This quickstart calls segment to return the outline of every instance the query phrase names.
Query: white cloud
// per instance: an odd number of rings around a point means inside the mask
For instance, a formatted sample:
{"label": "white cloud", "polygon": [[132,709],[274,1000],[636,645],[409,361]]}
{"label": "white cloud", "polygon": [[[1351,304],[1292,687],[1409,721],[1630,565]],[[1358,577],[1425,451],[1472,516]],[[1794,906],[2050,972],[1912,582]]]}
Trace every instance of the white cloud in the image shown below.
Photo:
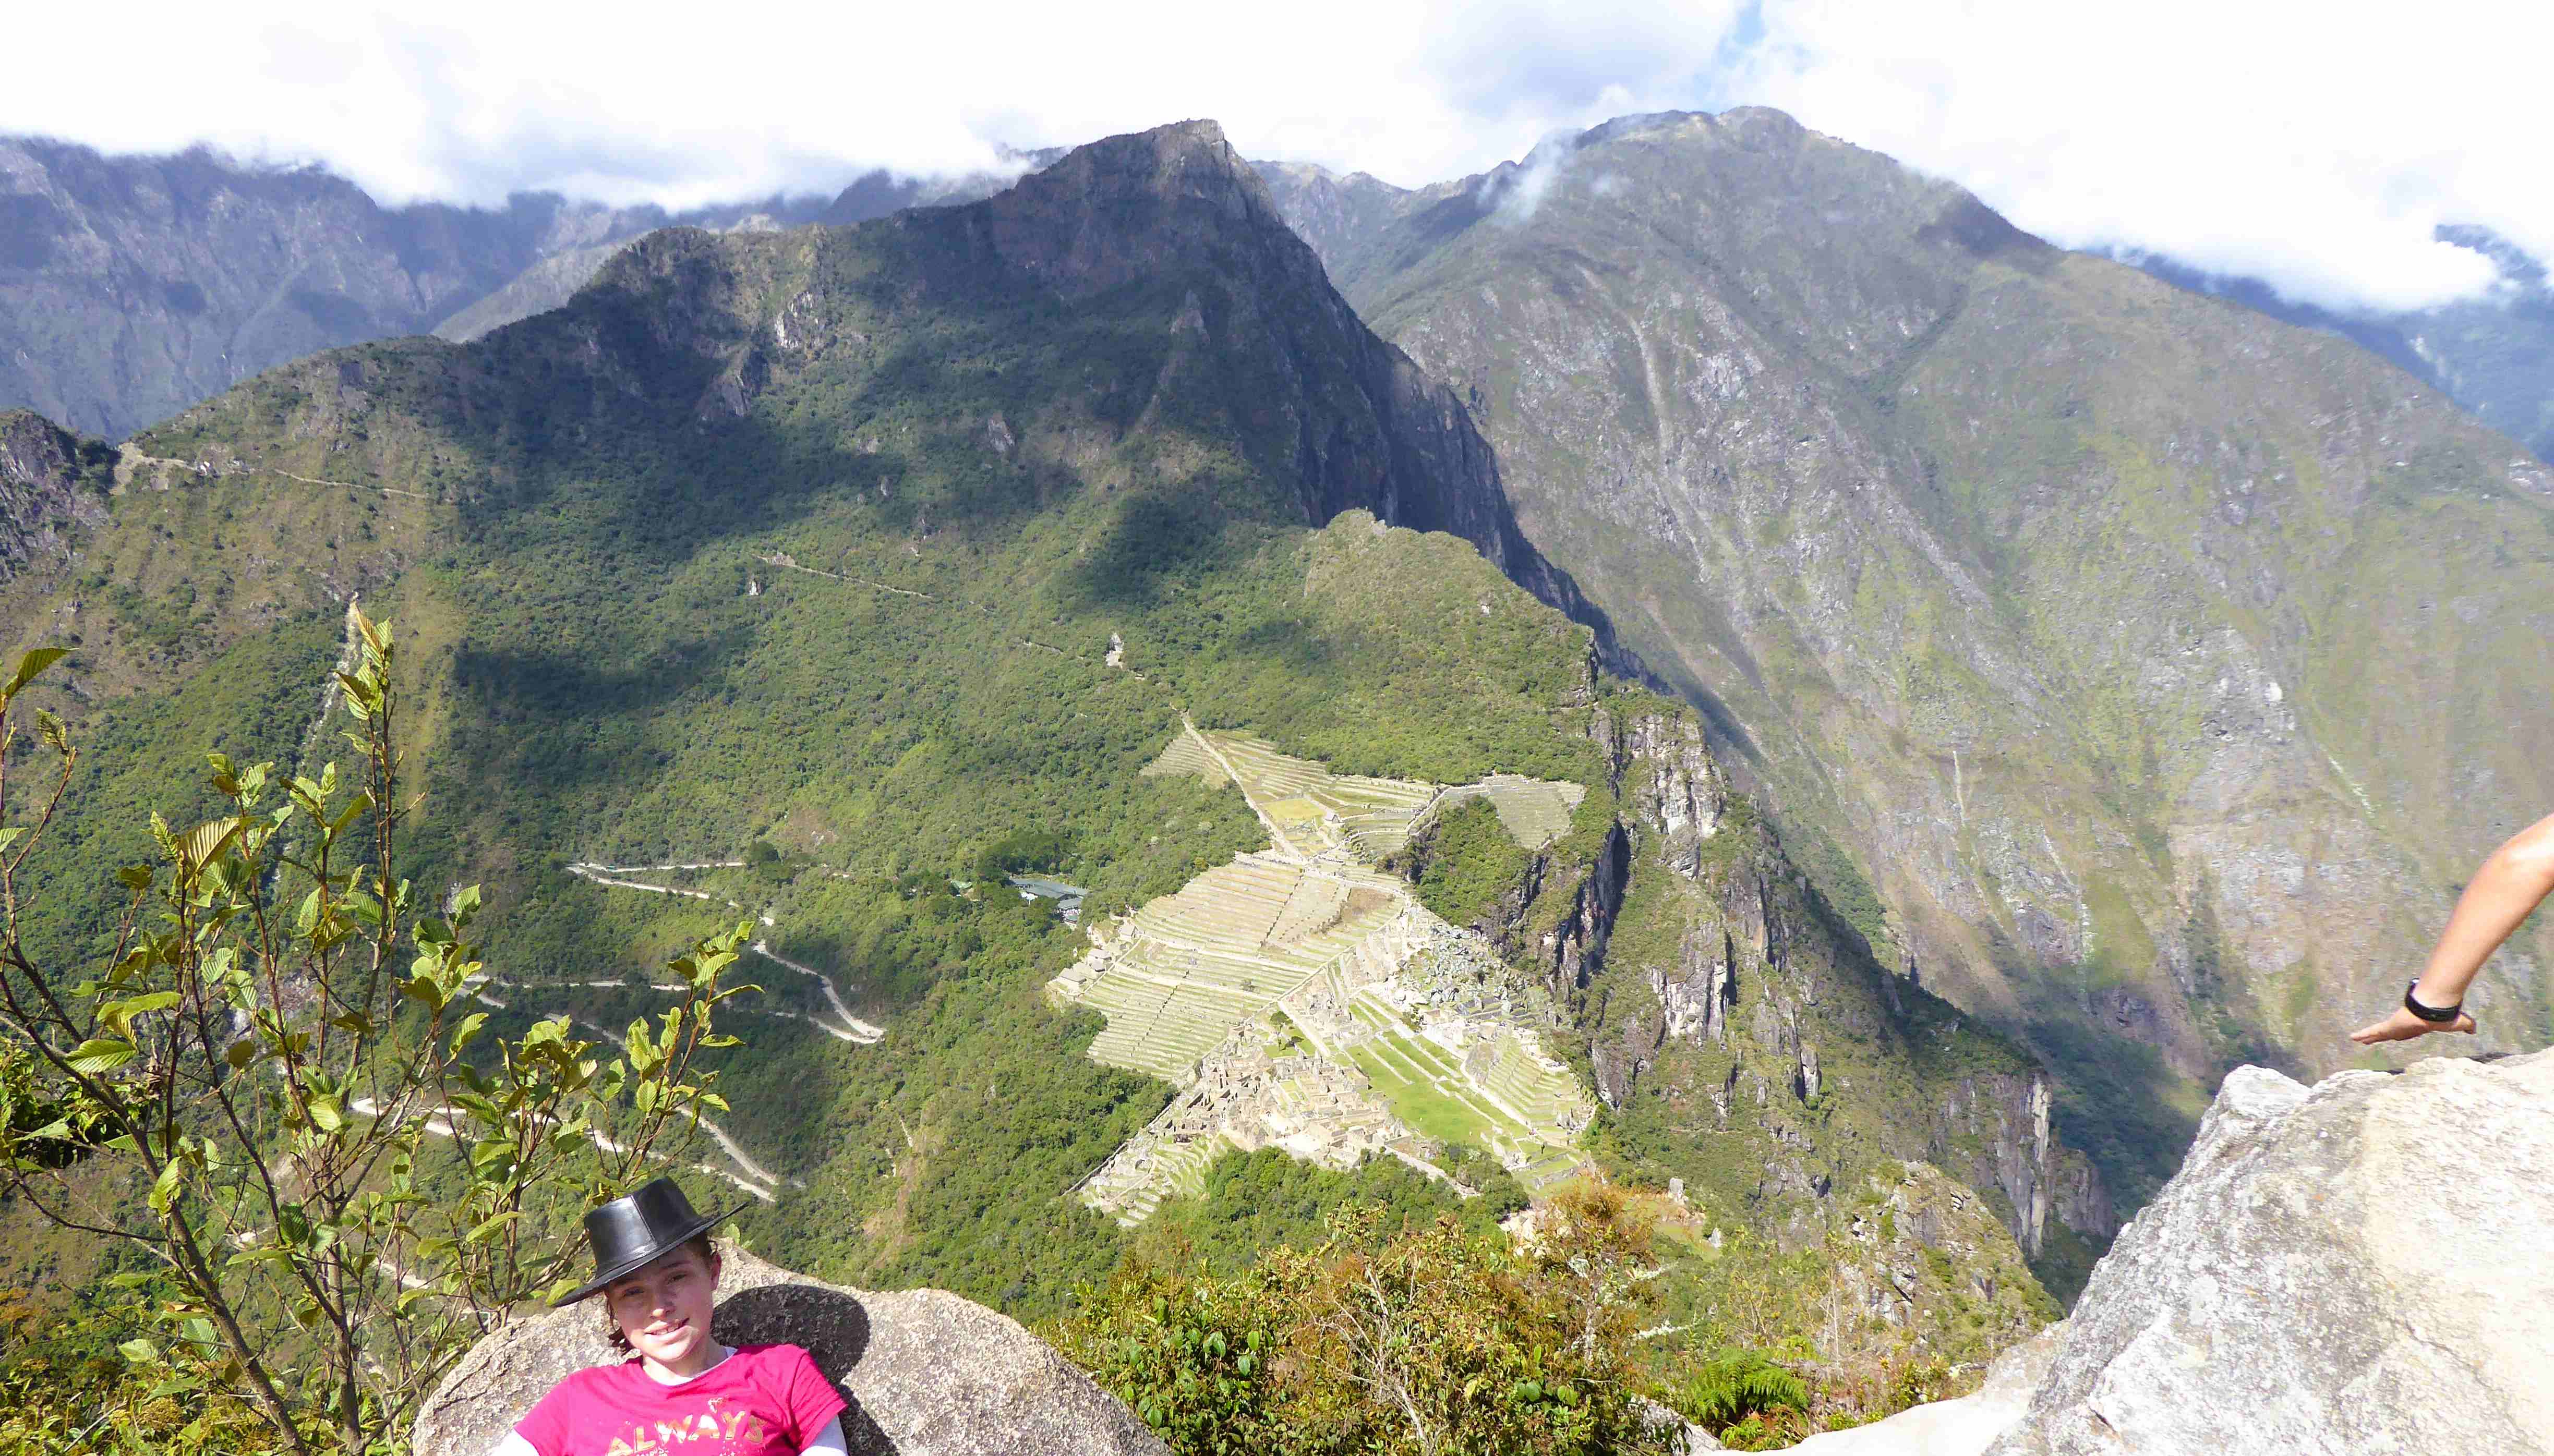
{"label": "white cloud", "polygon": [[2143,248],[2206,270],[2264,278],[2293,298],[2334,306],[2414,307],[2483,290],[2494,275],[2478,255],[2432,240],[2438,223],[2481,222],[2539,258],[2554,258],[2554,189],[2546,186],[2543,57],[2554,48],[2554,7],[2449,0],[2409,7],[2357,0],[2149,0],[2133,8],[2009,0],[1899,4],[1768,0],[1763,44],[1753,48],[1732,89],[1794,112],[1806,124],[1962,182],[2021,226],[2068,246]]}
{"label": "white cloud", "polygon": [[2430,240],[2438,222],[2483,222],[2540,258],[2554,258],[2554,189],[2543,186],[2540,60],[2554,46],[2554,7],[2440,0],[2410,11],[2357,1],[2156,0],[2132,10],[2053,5],[2044,0],[1314,0],[1280,11],[1146,0],[1117,5],[576,6],[450,0],[432,7],[192,4],[27,5],[10,23],[14,54],[32,57],[0,92],[0,131],[49,133],[113,151],[169,151],[202,140],[248,158],[324,161],[389,202],[423,197],[489,202],[522,187],[678,207],[784,191],[831,191],[871,166],[922,173],[988,165],[994,144],[1057,146],[1196,115],[1217,117],[1248,156],[1316,162],[1412,185],[1487,169],[1548,136],[1626,112],[1762,103],[1968,185],[2022,226],[2068,245],[2145,248],[2201,268],[2265,277],[2293,296],[2331,304],[2412,305],[2482,288],[2490,273],[2473,255]]}
{"label": "white cloud", "polygon": [[1590,126],[1621,109],[1690,95],[1741,0],[1707,0],[1664,25],[1657,5],[1631,0],[1430,0],[1418,6],[1316,0],[1280,12],[1158,0],[1103,6],[1039,4],[554,6],[516,0],[447,0],[432,7],[146,4],[45,5],[11,17],[13,51],[24,56],[99,57],[99,64],[22,64],[0,94],[0,131],[51,134],[112,151],[172,151],[201,140],[250,159],[323,161],[388,202],[425,197],[491,202],[523,187],[678,206],[785,190],[833,190],[873,165],[910,172],[954,171],[990,163],[993,145],[1059,146],[1198,115],[1218,118],[1248,155],[1362,169],[1411,185],[1480,170],[1519,154],[1555,128]]}

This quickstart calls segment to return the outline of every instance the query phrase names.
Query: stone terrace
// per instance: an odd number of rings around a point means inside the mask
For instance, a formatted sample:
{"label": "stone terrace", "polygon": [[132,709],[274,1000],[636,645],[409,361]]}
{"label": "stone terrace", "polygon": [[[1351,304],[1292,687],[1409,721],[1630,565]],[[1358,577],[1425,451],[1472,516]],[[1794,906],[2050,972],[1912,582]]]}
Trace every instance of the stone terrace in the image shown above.
{"label": "stone terrace", "polygon": [[1427,912],[1398,878],[1371,866],[1406,842],[1413,825],[1451,803],[1486,797],[1518,843],[1539,849],[1566,832],[1584,788],[1503,774],[1460,788],[1335,774],[1257,738],[1188,727],[1145,771],[1235,783],[1272,833],[1272,847],[1240,855],[1092,936],[1094,949],[1048,984],[1053,997],[1099,1009],[1108,1022],[1089,1050],[1094,1060],[1170,1079],[1182,1092],[1078,1189],[1083,1200],[1132,1225],[1166,1197],[1200,1190],[1206,1171],[1222,1152],[1274,1146],[1324,1166],[1344,1167],[1381,1150],[1443,1176],[1427,1160],[1435,1143],[1461,1142],[1488,1152],[1536,1191],[1581,1168],[1571,1146],[1592,1105],[1568,1070],[1543,1053],[1534,1027],[1550,1012],[1533,986],[1519,986],[1487,944]]}

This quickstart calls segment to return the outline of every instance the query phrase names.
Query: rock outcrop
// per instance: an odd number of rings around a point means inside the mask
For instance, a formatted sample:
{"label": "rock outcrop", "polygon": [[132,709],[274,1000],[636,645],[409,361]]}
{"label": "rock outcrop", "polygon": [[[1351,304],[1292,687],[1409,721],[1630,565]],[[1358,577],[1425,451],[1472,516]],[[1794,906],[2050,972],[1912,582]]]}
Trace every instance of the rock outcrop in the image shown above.
{"label": "rock outcrop", "polygon": [[[1125,1406],[1013,1320],[956,1295],[931,1289],[878,1293],[837,1288],[788,1273],[727,1245],[714,1332],[726,1344],[786,1343],[802,1345],[852,1405],[842,1418],[851,1453],[912,1456],[1166,1456],[1167,1449]],[[414,1456],[483,1456],[543,1394],[572,1371],[614,1360],[597,1308],[589,1304],[520,1320],[474,1346],[425,1403],[412,1433]]]}
{"label": "rock outcrop", "polygon": [[95,441],[86,441],[30,411],[0,411],[0,584],[8,581],[33,562],[61,559],[68,552],[67,533],[77,526],[94,524],[104,519],[103,476],[111,456]]}
{"label": "rock outcrop", "polygon": [[[1867,942],[1818,894],[1797,855],[1733,785],[1696,713],[1598,706],[1589,729],[1606,751],[1620,821],[1549,936],[1536,942],[1557,996],[1578,998],[1594,1089],[1611,1110],[1639,1119],[1658,1101],[1675,1124],[1713,1133],[1721,1195],[1775,1216],[1793,1243],[1820,1237],[1809,1205],[1859,1187],[1881,1158],[1930,1163],[1991,1199],[2016,1241],[2066,1293],[2117,1223],[2108,1189],[2090,1161],[2056,1134],[2049,1074],[1916,984],[1874,960]],[[1744,1160],[1726,1157],[1727,1135],[1754,1130],[1769,1142]],[[1611,943],[1617,922],[1651,926],[1618,954]],[[1651,1170],[1708,1183],[1699,1164]],[[1865,1125],[1839,1136],[1841,1121]]]}
{"label": "rock outcrop", "polygon": [[2554,1452],[2554,1051],[2492,1061],[2430,1060],[2399,1073],[2344,1071],[2310,1088],[2256,1066],[2229,1075],[2182,1170],[2128,1227],[2097,1269],[2026,1412],[1987,1449],[1991,1456],[2112,1456],[2116,1453],[2237,1451],[2253,1456],[2478,1452],[2525,1456]]}

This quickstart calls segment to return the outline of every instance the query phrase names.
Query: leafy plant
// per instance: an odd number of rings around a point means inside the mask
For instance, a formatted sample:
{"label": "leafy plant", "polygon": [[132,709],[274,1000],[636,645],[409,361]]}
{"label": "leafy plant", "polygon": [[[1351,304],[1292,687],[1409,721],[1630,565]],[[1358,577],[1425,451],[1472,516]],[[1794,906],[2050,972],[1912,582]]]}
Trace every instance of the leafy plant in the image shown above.
{"label": "leafy plant", "polygon": [[1753,1422],[1756,1430],[1768,1433],[1789,1428],[1809,1405],[1810,1392],[1800,1377],[1760,1350],[1745,1348],[1722,1348],[1705,1353],[1684,1369],[1681,1378],[1660,1391],[1662,1400],[1685,1418],[1726,1438],[1731,1429]]}
{"label": "leafy plant", "polygon": [[1082,1311],[1055,1331],[1060,1344],[1182,1453],[1354,1451],[1432,1456],[1453,1452],[1591,1453],[1654,1450],[1665,1437],[1642,1421],[1629,1375],[1632,1335],[1643,1300],[1639,1280],[1619,1279],[1643,1253],[1645,1232],[1608,1189],[1575,1189],[1562,1198],[1581,1211],[1550,1220],[1528,1248],[1450,1216],[1395,1231],[1382,1206],[1353,1202],[1335,1211],[1325,1238],[1312,1248],[1275,1247],[1245,1274],[1219,1279],[1179,1255],[1131,1263],[1105,1288],[1083,1290]]}
{"label": "leafy plant", "polygon": [[[334,680],[360,762],[351,791],[333,762],[310,777],[210,757],[220,816],[182,832],[152,816],[158,860],[120,870],[127,904],[103,964],[69,965],[32,952],[21,932],[21,876],[44,843],[79,754],[59,721],[36,715],[60,776],[0,839],[0,1020],[26,1064],[8,1085],[0,1188],[58,1226],[115,1242],[143,1264],[116,1283],[150,1289],[159,1334],[120,1347],[154,1397],[242,1400],[283,1450],[362,1452],[396,1433],[450,1361],[523,1299],[566,1288],[582,1241],[550,1239],[543,1219],[643,1180],[704,1110],[726,1107],[697,1057],[736,1042],[712,1030],[715,1008],[744,989],[720,984],[749,927],[710,938],[670,964],[685,996],[657,1022],[635,1021],[610,1064],[561,1018],[535,1021],[517,1039],[490,1034],[479,949],[464,939],[482,904],[476,888],[458,890],[433,914],[395,869],[402,805],[392,628],[355,615],[359,650]],[[30,651],[0,692],[0,824],[8,819],[14,699],[61,652]]]}

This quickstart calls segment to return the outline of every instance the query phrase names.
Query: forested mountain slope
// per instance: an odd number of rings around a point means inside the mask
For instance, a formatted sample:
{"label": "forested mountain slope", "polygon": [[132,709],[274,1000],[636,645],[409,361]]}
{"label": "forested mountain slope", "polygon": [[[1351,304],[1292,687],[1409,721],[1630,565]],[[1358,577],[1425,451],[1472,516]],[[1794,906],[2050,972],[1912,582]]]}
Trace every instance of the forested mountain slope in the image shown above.
{"label": "forested mountain slope", "polygon": [[[1700,1226],[1766,1234],[1806,1259],[1924,1157],[1958,1176],[2059,1277],[2111,1226],[2097,1179],[2047,1127],[2048,1083],[2021,1051],[1884,972],[1724,780],[1689,711],[1603,675],[1598,635],[1509,583],[1567,604],[1573,588],[1525,545],[1467,411],[1361,324],[1209,122],[1095,143],[987,201],[796,232],[659,231],[614,259],[567,306],[462,346],[422,337],[336,350],[275,370],[143,434],[122,455],[100,506],[92,442],[46,454],[55,549],[0,588],[12,647],[58,640],[73,650],[44,695],[91,744],[58,872],[36,884],[48,950],[106,945],[113,865],[138,855],[143,809],[213,745],[242,761],[326,755],[313,722],[350,594],[401,630],[420,810],[408,846],[417,883],[488,885],[489,998],[510,1018],[562,1011],[602,1028],[656,1007],[655,963],[715,927],[755,920],[763,995],[736,1012],[716,1172],[755,1194],[748,1230],[798,1269],[872,1284],[932,1283],[1035,1311],[1111,1267],[1127,1237],[1069,1193],[1170,1099],[1171,1084],[1092,1060],[1100,1017],[1053,1008],[1041,991],[1091,941],[998,878],[1026,868],[1082,886],[1092,927],[1267,841],[1243,795],[1195,776],[1144,773],[1193,720],[1347,773],[1464,786],[1501,772],[1581,787],[1567,833],[1537,850],[1492,831],[1413,842],[1414,894],[1501,947],[1505,972],[1541,983],[1547,1045],[1607,1103],[1587,1156],[1693,1188]],[[1872,1318],[1923,1320],[1946,1346],[2015,1333],[2039,1295],[1974,1239],[1949,1263],[1864,1281]],[[1288,1172],[1283,1234],[1354,1190],[1451,1210],[1447,1188],[1388,1161],[1351,1173]]]}
{"label": "forested mountain slope", "polygon": [[[1371,180],[1280,174],[1277,188],[1360,313],[1472,403],[1497,451],[1525,534],[1611,616],[1624,644],[1707,711],[1736,771],[1766,788],[1817,883],[1905,974],[2034,1038],[2070,1084],[2067,1123],[2110,1150],[2109,1171],[2139,1196],[2173,1165],[2214,1071],[2243,1057],[2322,1070],[2353,1060],[2342,1033],[2397,998],[2468,866],[2554,799],[2554,473],[2360,348],[2027,237],[1966,193],[1761,110],[1623,119],[1481,177],[1396,197]],[[2538,925],[2500,954],[2475,999],[2490,1047],[2540,1044],[2554,1024],[2554,930]]]}

